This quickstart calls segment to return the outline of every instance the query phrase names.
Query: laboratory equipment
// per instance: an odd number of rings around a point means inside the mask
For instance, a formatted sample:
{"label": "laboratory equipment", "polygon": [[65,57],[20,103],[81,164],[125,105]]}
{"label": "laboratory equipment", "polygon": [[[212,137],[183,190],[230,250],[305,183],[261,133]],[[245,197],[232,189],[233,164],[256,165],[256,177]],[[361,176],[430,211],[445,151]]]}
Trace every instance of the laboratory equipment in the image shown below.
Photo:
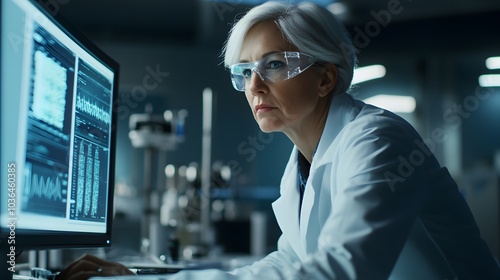
{"label": "laboratory equipment", "polygon": [[[164,246],[166,242],[165,231],[160,220],[163,187],[158,184],[155,188],[153,185],[154,177],[159,178],[163,176],[163,169],[166,164],[166,151],[171,151],[177,148],[178,144],[184,141],[184,127],[185,119],[188,114],[186,110],[180,110],[175,114],[169,110],[165,111],[162,116],[153,114],[153,108],[151,104],[147,104],[145,113],[139,114],[131,114],[129,121],[129,137],[133,146],[144,150],[143,216],[141,223],[141,252],[145,254],[150,254],[157,257],[165,253]],[[157,173],[153,169],[155,158],[157,158],[158,164]]]}

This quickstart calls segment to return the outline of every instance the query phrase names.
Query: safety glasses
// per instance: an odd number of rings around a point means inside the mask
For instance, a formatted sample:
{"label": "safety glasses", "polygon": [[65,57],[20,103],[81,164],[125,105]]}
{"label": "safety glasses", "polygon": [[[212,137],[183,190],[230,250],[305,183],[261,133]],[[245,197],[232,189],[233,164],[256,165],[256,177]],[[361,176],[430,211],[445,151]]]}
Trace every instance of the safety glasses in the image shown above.
{"label": "safety glasses", "polygon": [[251,77],[253,72],[257,73],[262,81],[277,82],[290,79],[300,74],[316,63],[315,58],[307,54],[296,52],[286,51],[269,54],[257,61],[245,63],[240,63],[230,66],[231,79],[234,88],[238,91],[245,91],[246,84],[247,84]]}

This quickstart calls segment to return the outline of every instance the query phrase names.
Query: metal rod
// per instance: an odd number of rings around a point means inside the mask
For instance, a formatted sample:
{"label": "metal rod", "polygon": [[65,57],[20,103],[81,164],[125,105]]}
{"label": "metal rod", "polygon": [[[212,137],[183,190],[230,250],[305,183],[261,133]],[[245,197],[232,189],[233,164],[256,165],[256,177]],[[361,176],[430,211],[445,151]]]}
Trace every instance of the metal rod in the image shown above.
{"label": "metal rod", "polygon": [[203,92],[203,116],[202,139],[202,150],[201,173],[201,198],[200,221],[201,225],[200,238],[204,245],[210,246],[212,242],[211,234],[210,215],[210,184],[211,156],[211,141],[212,119],[212,90],[209,88],[205,88]]}
{"label": "metal rod", "polygon": [[144,253],[149,253],[150,249],[150,231],[151,213],[152,211],[151,206],[151,202],[152,182],[151,173],[153,162],[153,148],[146,148],[144,151],[144,200],[143,211],[142,230],[141,251]]}

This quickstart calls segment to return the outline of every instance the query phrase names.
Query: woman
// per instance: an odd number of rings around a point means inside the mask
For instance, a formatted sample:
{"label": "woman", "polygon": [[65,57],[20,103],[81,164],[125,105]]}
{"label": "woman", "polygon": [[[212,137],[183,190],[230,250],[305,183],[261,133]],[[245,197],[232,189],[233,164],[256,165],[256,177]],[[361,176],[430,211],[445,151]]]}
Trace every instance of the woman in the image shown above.
{"label": "woman", "polygon": [[244,92],[256,121],[263,132],[283,132],[295,144],[281,182],[281,197],[273,203],[274,212],[283,233],[278,242],[278,250],[252,265],[229,272],[214,270],[181,272],[171,279],[438,279],[500,279],[500,270],[484,242],[480,239],[478,229],[468,208],[447,170],[440,167],[435,158],[412,127],[402,119],[391,113],[355,100],[348,93],[356,59],[353,46],[343,26],[329,11],[315,4],[301,4],[294,6],[268,2],[249,11],[232,29],[225,47],[225,63],[231,72],[232,83],[236,90]]}

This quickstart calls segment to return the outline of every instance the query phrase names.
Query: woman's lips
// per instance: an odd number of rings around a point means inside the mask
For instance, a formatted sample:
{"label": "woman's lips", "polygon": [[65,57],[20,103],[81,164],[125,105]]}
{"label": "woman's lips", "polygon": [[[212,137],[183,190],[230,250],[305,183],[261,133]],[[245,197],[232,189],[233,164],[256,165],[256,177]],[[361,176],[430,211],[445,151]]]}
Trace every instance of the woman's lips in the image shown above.
{"label": "woman's lips", "polygon": [[255,107],[255,111],[258,115],[258,113],[263,113],[268,112],[276,108],[270,105],[265,104],[261,104],[256,106]]}

